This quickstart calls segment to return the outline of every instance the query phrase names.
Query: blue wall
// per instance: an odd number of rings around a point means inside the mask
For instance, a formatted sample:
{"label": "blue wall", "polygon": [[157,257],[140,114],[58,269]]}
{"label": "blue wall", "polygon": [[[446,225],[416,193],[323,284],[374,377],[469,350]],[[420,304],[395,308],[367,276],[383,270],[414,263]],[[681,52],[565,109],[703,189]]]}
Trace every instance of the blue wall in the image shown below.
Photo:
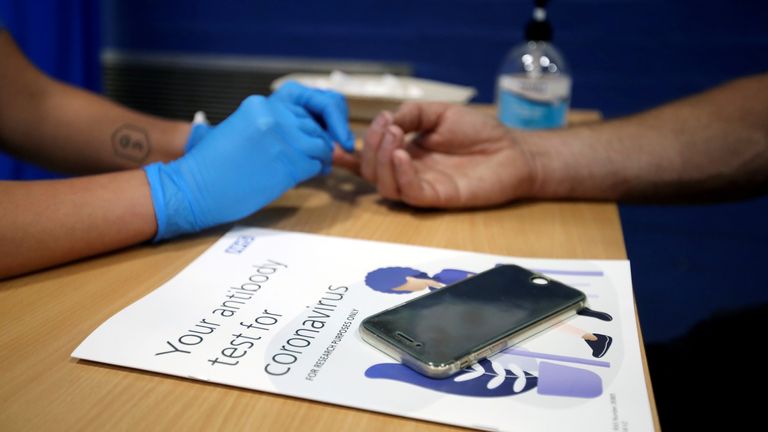
{"label": "blue wall", "polygon": [[[213,2],[202,0],[152,2],[148,0],[110,0],[106,6],[105,44],[114,48],[143,51],[174,51],[404,61],[410,62],[419,76],[474,86],[479,89],[478,101],[492,101],[495,73],[506,51],[521,39],[524,25],[530,15],[532,0],[376,0],[304,2],[280,1],[241,1]],[[633,112],[738,76],[768,69],[768,9],[764,1],[552,0],[549,13],[555,30],[555,40],[570,61],[575,78],[574,106],[598,108],[610,116]]]}
{"label": "blue wall", "polygon": [[[11,33],[19,47],[33,63],[47,74],[60,80],[98,92],[101,87],[101,75],[99,63],[99,52],[101,48],[100,28],[101,18],[98,0],[0,0],[0,19]],[[34,165],[20,161],[0,151],[0,179],[28,179],[61,177],[60,175]]]}

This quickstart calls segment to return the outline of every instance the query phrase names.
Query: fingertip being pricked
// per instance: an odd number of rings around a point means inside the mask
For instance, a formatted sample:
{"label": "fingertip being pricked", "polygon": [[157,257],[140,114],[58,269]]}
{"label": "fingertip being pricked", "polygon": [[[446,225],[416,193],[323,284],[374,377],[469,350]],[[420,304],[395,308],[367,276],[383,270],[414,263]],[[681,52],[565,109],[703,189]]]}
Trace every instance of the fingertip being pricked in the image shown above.
{"label": "fingertip being pricked", "polygon": [[371,128],[375,130],[382,131],[386,129],[391,123],[391,113],[386,111],[382,111],[376,116],[371,124]]}
{"label": "fingertip being pricked", "polygon": [[373,183],[377,183],[376,165],[380,146],[385,134],[386,129],[391,122],[391,114],[386,111],[382,111],[376,117],[365,132],[363,139],[363,147],[361,153],[361,164],[360,169],[361,173],[365,179]]}
{"label": "fingertip being pricked", "polygon": [[403,137],[404,139],[404,133],[402,129],[396,125],[393,124],[388,126],[386,130],[386,134],[392,136],[392,149],[404,148]]}
{"label": "fingertip being pricked", "polygon": [[388,128],[383,135],[382,141],[379,147],[376,159],[376,183],[380,194],[384,197],[390,199],[398,199],[399,196],[392,166],[392,158],[396,137]]}

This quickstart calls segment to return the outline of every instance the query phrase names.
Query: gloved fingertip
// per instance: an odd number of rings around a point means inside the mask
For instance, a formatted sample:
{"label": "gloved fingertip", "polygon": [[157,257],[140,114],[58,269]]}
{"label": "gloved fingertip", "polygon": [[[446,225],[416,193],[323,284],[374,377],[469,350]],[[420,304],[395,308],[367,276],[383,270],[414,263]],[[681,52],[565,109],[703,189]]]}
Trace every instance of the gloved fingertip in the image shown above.
{"label": "gloved fingertip", "polygon": [[330,123],[328,129],[329,129],[329,133],[332,139],[340,144],[342,148],[348,151],[353,150],[355,138],[354,135],[348,127],[347,122],[336,119],[336,120]]}
{"label": "gloved fingertip", "polygon": [[193,121],[191,129],[186,143],[184,149],[185,153],[187,153],[199,143],[200,143],[205,136],[214,128],[207,123],[197,122]]}
{"label": "gloved fingertip", "polygon": [[356,139],[354,135],[351,131],[348,130],[347,133],[346,139],[345,139],[341,142],[340,143],[343,149],[349,153],[350,153],[354,152],[354,148]]}

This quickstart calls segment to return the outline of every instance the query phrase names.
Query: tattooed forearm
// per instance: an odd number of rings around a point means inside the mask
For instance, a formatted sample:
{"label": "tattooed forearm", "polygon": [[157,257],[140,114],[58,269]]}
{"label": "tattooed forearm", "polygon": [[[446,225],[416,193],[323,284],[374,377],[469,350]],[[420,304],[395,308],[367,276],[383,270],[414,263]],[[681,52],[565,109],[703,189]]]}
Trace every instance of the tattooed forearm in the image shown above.
{"label": "tattooed forearm", "polygon": [[139,165],[146,160],[149,155],[151,145],[148,132],[143,128],[130,124],[123,124],[115,130],[112,136],[112,145],[115,155],[119,158],[130,161]]}

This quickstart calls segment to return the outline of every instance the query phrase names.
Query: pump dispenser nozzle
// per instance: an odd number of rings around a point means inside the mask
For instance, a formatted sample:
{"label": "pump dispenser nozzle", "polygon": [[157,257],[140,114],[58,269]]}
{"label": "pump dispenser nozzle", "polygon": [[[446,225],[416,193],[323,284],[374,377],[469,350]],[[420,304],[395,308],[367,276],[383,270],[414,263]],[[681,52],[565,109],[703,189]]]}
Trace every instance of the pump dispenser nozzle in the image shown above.
{"label": "pump dispenser nozzle", "polygon": [[552,28],[547,18],[547,13],[546,8],[547,0],[535,0],[535,5],[532,16],[526,26],[524,35],[526,40],[531,41],[552,41]]}

